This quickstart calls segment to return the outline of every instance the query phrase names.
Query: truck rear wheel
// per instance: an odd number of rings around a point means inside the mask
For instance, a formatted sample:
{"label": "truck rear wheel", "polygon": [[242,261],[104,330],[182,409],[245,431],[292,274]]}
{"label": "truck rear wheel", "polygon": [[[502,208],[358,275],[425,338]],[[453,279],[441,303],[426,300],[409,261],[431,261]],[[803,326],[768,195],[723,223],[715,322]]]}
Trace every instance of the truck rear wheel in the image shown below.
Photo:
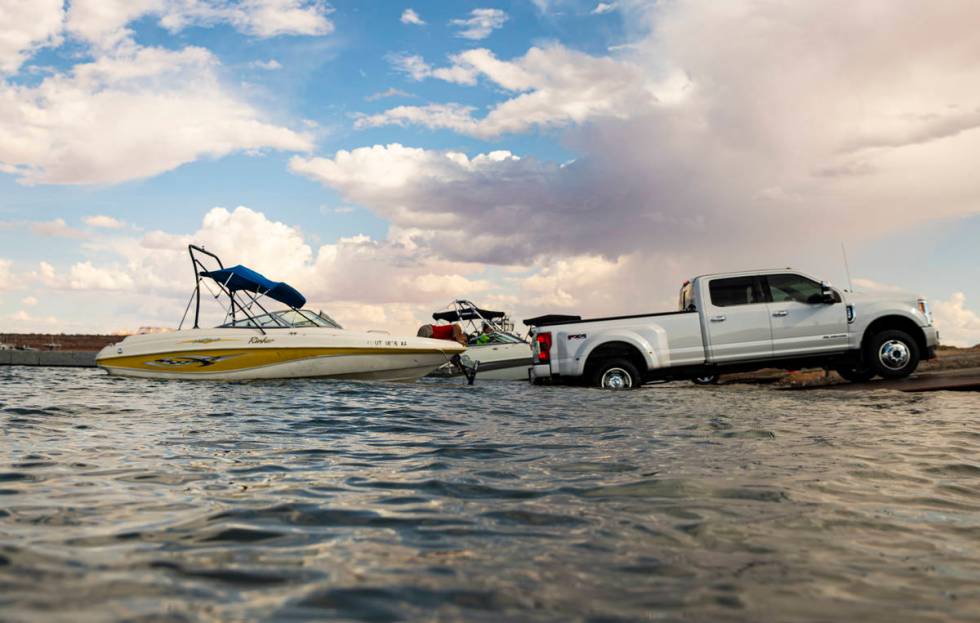
{"label": "truck rear wheel", "polygon": [[610,359],[599,362],[591,379],[593,385],[599,388],[617,390],[625,390],[638,388],[641,384],[640,376],[636,367],[626,359]]}
{"label": "truck rear wheel", "polygon": [[920,353],[916,341],[909,335],[903,331],[897,330],[886,330],[872,336],[867,344],[865,358],[870,364],[872,370],[883,378],[901,378],[906,377],[915,371],[920,359]]}

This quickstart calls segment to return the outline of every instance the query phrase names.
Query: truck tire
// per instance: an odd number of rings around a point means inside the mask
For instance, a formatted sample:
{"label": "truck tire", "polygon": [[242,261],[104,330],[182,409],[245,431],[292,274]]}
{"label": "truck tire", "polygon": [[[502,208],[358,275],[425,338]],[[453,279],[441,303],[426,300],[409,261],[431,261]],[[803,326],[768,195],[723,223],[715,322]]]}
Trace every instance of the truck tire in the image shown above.
{"label": "truck tire", "polygon": [[591,378],[592,385],[603,389],[622,390],[637,389],[642,383],[638,370],[632,363],[624,359],[607,359],[599,362]]}
{"label": "truck tire", "polygon": [[845,380],[853,383],[858,382],[866,382],[872,379],[876,374],[875,370],[863,367],[847,366],[843,367],[835,368],[835,372]]}
{"label": "truck tire", "polygon": [[916,341],[909,335],[903,331],[897,330],[886,330],[871,336],[866,347],[865,358],[874,372],[884,378],[901,378],[906,377],[915,371],[920,359],[920,353]]}
{"label": "truck tire", "polygon": [[709,385],[718,384],[721,375],[714,373],[705,373],[691,379],[694,384],[699,385]]}

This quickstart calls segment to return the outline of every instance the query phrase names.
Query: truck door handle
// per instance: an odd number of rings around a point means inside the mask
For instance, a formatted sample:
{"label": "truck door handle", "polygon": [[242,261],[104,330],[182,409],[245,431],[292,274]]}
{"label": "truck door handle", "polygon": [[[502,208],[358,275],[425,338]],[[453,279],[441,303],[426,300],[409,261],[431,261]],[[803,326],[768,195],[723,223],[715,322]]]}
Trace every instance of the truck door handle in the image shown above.
{"label": "truck door handle", "polygon": [[774,317],[784,317],[788,315],[788,311],[782,310],[780,311],[775,312],[771,315]]}
{"label": "truck door handle", "polygon": [[715,316],[710,318],[711,323],[712,322],[722,322],[726,320],[726,316],[722,315],[718,316]]}

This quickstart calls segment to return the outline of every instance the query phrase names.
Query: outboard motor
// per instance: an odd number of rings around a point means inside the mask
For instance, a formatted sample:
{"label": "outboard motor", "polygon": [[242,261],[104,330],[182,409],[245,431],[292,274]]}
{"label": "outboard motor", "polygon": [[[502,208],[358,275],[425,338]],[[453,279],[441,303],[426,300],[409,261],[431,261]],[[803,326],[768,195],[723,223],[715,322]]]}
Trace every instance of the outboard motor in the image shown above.
{"label": "outboard motor", "polygon": [[[468,344],[467,336],[460,325],[455,324],[436,325],[428,324],[421,326],[417,333],[418,337],[455,341],[465,346]],[[474,383],[478,366],[478,362],[472,366],[465,364],[458,353],[451,358],[452,364],[458,368],[465,376],[469,385]]]}

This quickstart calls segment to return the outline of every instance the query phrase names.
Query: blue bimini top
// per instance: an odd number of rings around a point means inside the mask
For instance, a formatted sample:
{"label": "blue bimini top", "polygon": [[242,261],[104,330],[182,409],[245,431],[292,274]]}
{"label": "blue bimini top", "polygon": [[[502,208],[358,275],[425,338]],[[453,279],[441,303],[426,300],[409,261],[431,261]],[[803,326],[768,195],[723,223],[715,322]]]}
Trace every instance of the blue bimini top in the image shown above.
{"label": "blue bimini top", "polygon": [[293,308],[302,308],[306,303],[305,297],[291,286],[284,282],[278,282],[272,281],[260,274],[242,265],[237,265],[232,267],[209,271],[200,272],[201,276],[209,277],[233,292],[243,290],[263,295],[283,303]]}

